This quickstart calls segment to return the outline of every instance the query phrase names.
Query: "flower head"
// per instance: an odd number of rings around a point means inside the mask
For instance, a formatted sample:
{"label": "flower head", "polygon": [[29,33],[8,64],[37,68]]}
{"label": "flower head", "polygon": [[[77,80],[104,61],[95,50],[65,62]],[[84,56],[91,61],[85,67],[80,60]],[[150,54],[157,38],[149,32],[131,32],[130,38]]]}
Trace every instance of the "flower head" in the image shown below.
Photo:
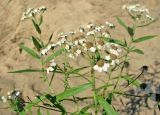
{"label": "flower head", "polygon": [[102,71],[107,72],[109,67],[109,64],[104,62],[103,60],[100,60],[96,63],[97,64],[93,66],[93,68],[95,71],[102,72]]}
{"label": "flower head", "polygon": [[21,19],[22,20],[27,19],[33,17],[37,14],[39,13],[40,14],[44,13],[47,9],[46,7],[42,6],[36,9],[37,8],[29,8],[26,10],[27,11],[23,13]]}

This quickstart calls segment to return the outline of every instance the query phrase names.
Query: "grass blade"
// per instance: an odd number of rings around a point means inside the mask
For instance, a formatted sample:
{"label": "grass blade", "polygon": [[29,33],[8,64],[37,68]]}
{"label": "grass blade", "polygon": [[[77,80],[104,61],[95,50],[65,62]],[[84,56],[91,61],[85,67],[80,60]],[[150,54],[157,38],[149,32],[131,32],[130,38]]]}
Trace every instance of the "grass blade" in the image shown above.
{"label": "grass blade", "polygon": [[7,73],[25,73],[38,72],[43,72],[43,70],[35,69],[25,69],[23,70],[11,71]]}
{"label": "grass blade", "polygon": [[39,27],[43,22],[43,17],[44,16],[40,15],[39,23]]}
{"label": "grass blade", "polygon": [[128,83],[129,84],[131,84],[137,87],[139,87],[140,83],[141,82],[137,79],[136,81],[134,77],[133,79],[131,76],[122,76],[121,78],[126,80]]}
{"label": "grass blade", "polygon": [[48,44],[51,42],[53,35],[53,33],[52,33],[49,38],[48,41],[47,45]]}
{"label": "grass blade", "polygon": [[131,51],[134,52],[135,52],[139,54],[143,54],[145,53],[141,50],[139,49],[135,49]]}
{"label": "grass blade", "polygon": [[38,40],[33,36],[32,35],[32,40],[35,47],[36,47],[37,51],[41,51],[40,50],[42,47]]}
{"label": "grass blade", "polygon": [[118,17],[116,17],[119,24],[122,26],[128,31],[128,28],[126,24],[125,24],[123,20]]}
{"label": "grass blade", "polygon": [[89,67],[90,66],[87,66],[83,67],[70,70],[67,74],[70,74],[68,75],[72,74],[76,74],[80,72],[80,71]]}
{"label": "grass blade", "polygon": [[38,24],[32,19],[32,22],[36,30],[39,34],[41,34],[41,30]]}
{"label": "grass blade", "polygon": [[59,49],[61,50],[56,51],[45,60],[44,64],[49,62],[56,57],[62,54],[64,50],[65,52],[65,49],[63,48]]}
{"label": "grass blade", "polygon": [[135,43],[137,43],[145,41],[153,38],[157,36],[155,35],[149,35],[151,36],[146,36],[138,38],[132,41]]}
{"label": "grass blade", "polygon": [[77,94],[91,87],[93,85],[90,83],[85,83],[87,84],[80,85],[80,86],[69,89],[64,92],[61,93],[56,96],[58,101],[60,101],[69,97]]}
{"label": "grass blade", "polygon": [[35,52],[35,51],[23,45],[20,45],[20,49],[21,48],[33,57],[37,59],[40,59],[40,56],[36,53]]}
{"label": "grass blade", "polygon": [[117,111],[111,106],[113,105],[111,105],[106,101],[104,100],[106,99],[104,99],[100,96],[97,97],[99,103],[103,108],[107,114],[108,115],[118,115]]}

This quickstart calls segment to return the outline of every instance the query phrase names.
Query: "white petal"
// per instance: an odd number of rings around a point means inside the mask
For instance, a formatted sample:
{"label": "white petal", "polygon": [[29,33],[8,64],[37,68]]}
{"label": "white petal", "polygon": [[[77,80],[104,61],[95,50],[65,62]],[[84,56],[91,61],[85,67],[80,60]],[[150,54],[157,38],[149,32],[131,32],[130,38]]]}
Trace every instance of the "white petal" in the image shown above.
{"label": "white petal", "polygon": [[98,70],[98,72],[102,72],[103,68],[101,67],[99,67]]}
{"label": "white petal", "polygon": [[115,65],[115,60],[112,60],[111,65],[115,66],[113,65]]}
{"label": "white petal", "polygon": [[49,67],[49,71],[51,72],[55,70],[54,69],[53,67]]}
{"label": "white petal", "polygon": [[52,46],[53,45],[48,45],[47,48],[47,50],[50,50]]}
{"label": "white petal", "polygon": [[119,64],[119,60],[117,58],[115,61],[116,64]]}
{"label": "white petal", "polygon": [[55,67],[57,64],[54,62],[53,61],[50,65],[50,66]]}
{"label": "white petal", "polygon": [[47,74],[49,74],[50,70],[51,69],[47,68]]}
{"label": "white petal", "polygon": [[42,55],[45,55],[46,54],[46,50],[44,48],[41,52]]}
{"label": "white petal", "polygon": [[101,45],[97,45],[98,50],[99,49],[102,49],[102,46]]}
{"label": "white petal", "polygon": [[107,60],[107,61],[111,59],[110,55],[106,56],[105,55],[105,60]]}
{"label": "white petal", "polygon": [[114,54],[114,55],[118,56],[119,54],[116,50],[112,49],[110,49],[110,53]]}
{"label": "white petal", "polygon": [[94,65],[93,68],[94,70],[98,70],[99,66],[98,68],[98,65]]}
{"label": "white petal", "polygon": [[73,59],[74,59],[74,55],[73,54],[69,54],[69,57]]}
{"label": "white petal", "polygon": [[81,54],[81,50],[78,49],[76,52],[77,54]]}
{"label": "white petal", "polygon": [[75,43],[73,44],[78,45],[78,41],[77,40],[73,42]]}
{"label": "white petal", "polygon": [[96,48],[95,47],[91,47],[90,50],[91,52],[95,52],[96,50]]}

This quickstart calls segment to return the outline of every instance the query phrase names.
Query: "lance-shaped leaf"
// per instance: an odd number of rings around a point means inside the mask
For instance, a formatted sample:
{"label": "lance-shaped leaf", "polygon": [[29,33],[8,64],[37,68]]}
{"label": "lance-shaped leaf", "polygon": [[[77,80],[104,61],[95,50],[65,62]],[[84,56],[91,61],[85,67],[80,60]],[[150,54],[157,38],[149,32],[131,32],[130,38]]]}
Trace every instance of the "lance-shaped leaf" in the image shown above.
{"label": "lance-shaped leaf", "polygon": [[136,79],[131,76],[122,76],[121,78],[126,80],[130,86],[130,84],[131,84],[137,87],[139,87],[140,83],[140,81],[138,79],[134,80]]}
{"label": "lance-shaped leaf", "polygon": [[100,91],[102,89],[103,89],[113,86],[113,84],[106,84],[104,85],[99,87],[95,90]]}
{"label": "lance-shaped leaf", "polygon": [[30,48],[27,47],[23,45],[20,45],[20,49],[21,48],[33,57],[37,59],[40,59],[40,57],[35,51]]}
{"label": "lance-shaped leaf", "polygon": [[39,27],[43,22],[43,15],[40,15],[39,23]]}
{"label": "lance-shaped leaf", "polygon": [[53,35],[53,33],[52,33],[49,38],[48,41],[47,45],[51,42]]}
{"label": "lance-shaped leaf", "polygon": [[127,26],[123,20],[118,17],[117,16],[117,20],[122,27],[124,27],[130,36],[133,37],[135,33],[135,26],[133,24],[133,27],[131,27]]}
{"label": "lance-shaped leaf", "polygon": [[111,105],[104,99],[100,96],[97,97],[99,103],[103,108],[107,114],[108,115],[118,115],[118,112],[111,106],[113,105]]}
{"label": "lance-shaped leaf", "polygon": [[135,52],[139,54],[143,54],[145,53],[141,50],[139,49],[135,49],[131,51],[134,52]]}
{"label": "lance-shaped leaf", "polygon": [[153,38],[157,36],[155,35],[148,35],[150,36],[146,36],[138,38],[132,41],[135,43],[137,43],[145,41]]}
{"label": "lance-shaped leaf", "polygon": [[32,19],[33,24],[36,30],[39,34],[41,34],[41,30],[38,24]]}
{"label": "lance-shaped leaf", "polygon": [[43,72],[43,70],[35,69],[26,69],[22,70],[19,70],[7,72],[10,73],[26,73],[39,72]]}
{"label": "lance-shaped leaf", "polygon": [[60,50],[56,51],[45,60],[44,64],[49,62],[55,58],[56,57],[62,54],[65,50],[65,48],[61,48]]}
{"label": "lance-shaped leaf", "polygon": [[38,40],[33,36],[32,35],[32,40],[34,45],[39,52],[42,47]]}
{"label": "lance-shaped leaf", "polygon": [[128,28],[126,24],[125,24],[123,20],[118,17],[116,17],[119,24],[125,28],[127,31],[128,29]]}
{"label": "lance-shaped leaf", "polygon": [[66,99],[71,96],[73,96],[77,94],[82,92],[83,91],[87,90],[87,89],[91,88],[92,84],[91,83],[87,83],[82,85],[81,85],[77,87],[72,87],[74,88],[69,89],[64,92],[61,93],[56,96],[58,101],[60,101],[64,99]]}
{"label": "lance-shaped leaf", "polygon": [[124,43],[120,40],[112,38],[110,38],[102,37],[102,38],[105,42],[109,42],[117,44],[125,47],[125,43]]}
{"label": "lance-shaped leaf", "polygon": [[91,115],[89,113],[85,113],[91,108],[95,106],[93,105],[88,105],[86,106],[81,109],[79,114],[82,115],[80,114],[85,115],[86,114],[87,115]]}
{"label": "lance-shaped leaf", "polygon": [[84,67],[78,68],[70,70],[67,74],[70,74],[68,75],[72,74],[76,74],[80,72],[80,71],[85,69],[89,67],[90,66],[86,66]]}

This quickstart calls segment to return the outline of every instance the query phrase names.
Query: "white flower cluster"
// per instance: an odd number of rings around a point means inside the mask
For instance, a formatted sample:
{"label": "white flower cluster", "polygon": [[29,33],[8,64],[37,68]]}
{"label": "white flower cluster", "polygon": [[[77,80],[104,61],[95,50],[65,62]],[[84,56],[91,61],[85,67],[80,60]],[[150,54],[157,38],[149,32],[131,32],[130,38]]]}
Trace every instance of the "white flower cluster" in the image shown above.
{"label": "white flower cluster", "polygon": [[[85,28],[80,27],[79,32],[69,32],[65,33],[63,32],[58,35],[61,37],[59,37],[57,42],[55,43],[50,43],[48,46],[41,50],[40,54],[43,56],[43,55],[47,55],[47,52],[52,49],[56,50],[57,48],[65,48],[65,52],[66,51],[69,58],[74,59],[78,56],[83,55],[83,56],[87,54],[92,55],[93,55],[97,52],[104,52],[104,53],[108,52],[106,57],[97,62],[97,64],[92,68],[97,71],[102,72],[102,71],[107,72],[109,67],[112,66],[114,66],[119,63],[118,55],[122,54],[122,48],[118,45],[114,43],[105,43],[105,40],[104,42],[103,37],[110,38],[109,29],[111,29],[115,27],[115,25],[107,21],[105,25],[99,25],[97,26],[91,23]],[[53,61],[47,68],[47,73],[54,71],[54,66],[55,68],[56,64],[53,59]],[[53,62],[53,66],[51,66],[52,64]],[[100,38],[97,37],[101,36],[100,37]],[[55,47],[56,49],[54,49]]]}
{"label": "white flower cluster", "polygon": [[44,6],[42,6],[36,9],[37,8],[28,8],[27,11],[22,14],[21,20],[27,19],[32,17],[36,15],[36,14],[40,14],[45,13],[43,12],[47,10],[48,9]]}
{"label": "white flower cluster", "polygon": [[96,65],[93,66],[93,69],[96,71],[101,72],[105,71],[103,72],[107,72],[109,67],[110,67],[109,63],[105,63],[103,60],[99,60]]}
{"label": "white flower cluster", "polygon": [[21,95],[23,94],[18,90],[11,90],[11,91],[7,93],[7,96],[2,96],[1,99],[3,103],[4,101],[4,103],[8,101],[6,100],[14,100]]}
{"label": "white flower cluster", "polygon": [[88,36],[94,36],[95,34],[100,32],[104,37],[110,37],[110,35],[103,30],[105,30],[109,28],[110,29],[116,28],[115,27],[115,25],[114,24],[107,21],[106,21],[105,25],[103,25],[97,26],[91,23],[88,25],[87,24],[87,28],[90,30],[85,34]]}
{"label": "white flower cluster", "polygon": [[106,24],[109,28],[113,29],[111,28],[115,28],[115,25],[114,24],[107,21],[106,20]]}
{"label": "white flower cluster", "polygon": [[51,50],[52,49],[53,49],[58,46],[60,46],[65,43],[66,39],[66,36],[61,36],[60,40],[58,42],[49,44],[46,48],[42,49],[40,53],[42,55],[47,55],[47,52]]}
{"label": "white flower cluster", "polygon": [[122,48],[116,44],[112,43],[108,43],[104,44],[100,47],[104,50],[108,50],[107,51],[109,54],[105,56],[103,60],[100,60],[100,63],[99,60],[93,68],[95,71],[102,72],[102,71],[107,72],[109,67],[112,66],[114,66],[120,63],[119,62],[118,56],[121,54],[122,54]]}
{"label": "white flower cluster", "polygon": [[52,60],[49,64],[47,68],[47,74],[49,74],[49,73],[54,71],[57,64],[56,64],[54,60]]}
{"label": "white flower cluster", "polygon": [[124,9],[126,9],[130,15],[136,19],[137,20],[141,19],[142,17],[145,18],[149,19],[150,20],[154,20],[154,18],[152,18],[149,14],[149,10],[143,6],[139,5],[141,4],[137,4],[135,5],[125,5],[121,8]]}

